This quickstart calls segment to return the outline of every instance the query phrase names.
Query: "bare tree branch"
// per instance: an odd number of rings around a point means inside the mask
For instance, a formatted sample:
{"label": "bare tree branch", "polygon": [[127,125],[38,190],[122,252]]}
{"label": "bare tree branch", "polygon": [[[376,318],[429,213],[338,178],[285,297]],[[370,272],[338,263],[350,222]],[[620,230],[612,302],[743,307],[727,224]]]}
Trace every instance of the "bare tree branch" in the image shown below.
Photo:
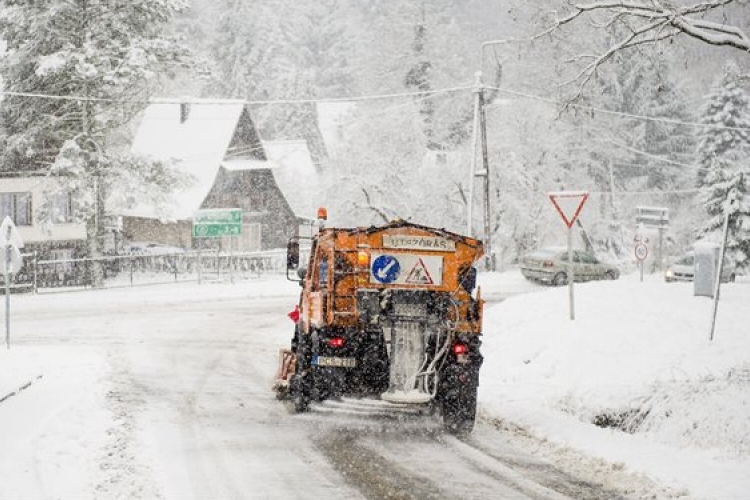
{"label": "bare tree branch", "polygon": [[626,48],[634,46],[639,42],[638,38],[645,33],[659,29],[665,24],[665,20],[659,20],[637,30],[633,30],[626,38],[620,41],[590,63],[577,75],[572,79],[564,83],[565,86],[576,81],[581,81],[581,87],[584,87],[593,77],[597,68],[617,53]]}
{"label": "bare tree branch", "polygon": [[386,223],[390,222],[391,218],[382,208],[377,207],[372,204],[370,196],[368,192],[365,188],[362,188],[362,191],[365,197],[367,205],[363,207],[358,208],[365,208],[370,210],[374,212],[383,219],[384,222]]}
{"label": "bare tree branch", "polygon": [[[608,30],[614,26],[622,26],[626,28],[604,53],[595,55],[583,54],[570,58],[568,62],[590,61],[572,78],[563,85],[580,84],[579,96],[594,76],[599,67],[618,53],[640,45],[651,44],[685,35],[711,45],[732,47],[750,55],[750,38],[740,27],[713,21],[705,16],[716,10],[731,4],[741,4],[742,0],[708,0],[688,5],[679,5],[685,0],[597,0],[586,2],[578,2],[570,0],[565,13],[552,12],[554,19],[549,27],[529,39],[534,40],[544,37],[586,18],[596,27]],[[591,17],[598,14],[598,19]]]}

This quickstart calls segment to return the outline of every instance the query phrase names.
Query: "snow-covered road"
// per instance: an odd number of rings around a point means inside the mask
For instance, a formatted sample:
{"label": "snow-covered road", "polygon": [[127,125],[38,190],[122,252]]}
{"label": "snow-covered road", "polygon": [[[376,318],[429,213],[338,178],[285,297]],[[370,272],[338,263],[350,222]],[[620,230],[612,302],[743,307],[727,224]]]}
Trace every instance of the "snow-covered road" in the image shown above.
{"label": "snow-covered road", "polygon": [[18,297],[14,311],[14,351],[32,350],[42,375],[25,391],[0,405],[0,424],[7,437],[0,455],[1,499],[86,498],[173,499],[432,498],[583,499],[614,498],[618,495],[569,476],[525,452],[511,433],[483,424],[465,442],[443,434],[436,418],[406,410],[384,412],[383,403],[347,400],[314,405],[310,414],[296,415],[270,391],[279,346],[287,345],[292,328],[285,314],[294,305],[294,291],[277,282],[260,294],[238,287],[166,287],[158,291],[111,290],[54,296]]}

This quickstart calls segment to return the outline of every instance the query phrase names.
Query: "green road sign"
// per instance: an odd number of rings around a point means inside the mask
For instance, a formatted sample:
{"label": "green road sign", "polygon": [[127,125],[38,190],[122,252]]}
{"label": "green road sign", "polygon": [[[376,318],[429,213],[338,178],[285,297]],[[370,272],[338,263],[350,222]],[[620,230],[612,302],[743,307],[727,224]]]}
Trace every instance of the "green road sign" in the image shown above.
{"label": "green road sign", "polygon": [[242,209],[207,209],[198,211],[194,217],[193,222],[193,237],[198,238],[209,238],[227,236],[237,236],[241,234],[242,220]]}

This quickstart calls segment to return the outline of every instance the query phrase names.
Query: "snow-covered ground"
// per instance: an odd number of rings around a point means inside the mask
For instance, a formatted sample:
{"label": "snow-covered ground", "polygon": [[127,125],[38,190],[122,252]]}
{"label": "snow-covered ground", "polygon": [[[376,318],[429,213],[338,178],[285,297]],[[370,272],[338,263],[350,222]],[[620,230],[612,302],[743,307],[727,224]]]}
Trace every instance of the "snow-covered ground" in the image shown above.
{"label": "snow-covered ground", "polygon": [[[559,454],[562,450],[589,455],[602,469],[621,470],[649,477],[665,487],[659,498],[734,500],[749,498],[750,477],[750,282],[723,286],[714,341],[708,341],[713,305],[710,298],[693,296],[692,284],[666,284],[657,276],[647,276],[643,283],[633,274],[616,281],[581,284],[575,286],[575,320],[569,320],[568,288],[540,287],[524,281],[517,271],[479,275],[483,292],[490,300],[513,295],[502,302],[489,304],[485,312],[484,364],[481,375],[480,415],[488,421],[520,427]],[[223,285],[185,284],[92,292],[12,297],[12,316],[21,326],[11,332],[12,348],[0,350],[0,399],[17,392],[0,403],[0,428],[7,438],[0,449],[0,475],[4,492],[23,492],[36,475],[49,477],[55,473],[56,456],[69,460],[105,446],[113,418],[110,408],[102,407],[108,364],[98,349],[80,348],[65,340],[37,345],[22,338],[32,328],[36,338],[54,339],[58,332],[75,332],[78,309],[116,310],[125,302],[163,307],[211,297],[289,297],[291,305],[299,287],[280,278]],[[47,430],[34,446],[43,447],[48,463],[36,456],[32,473],[15,464],[29,463],[19,452],[30,448],[15,430],[37,422]],[[68,463],[50,498],[73,498],[91,463]],[[70,324],[52,324],[47,316],[52,311],[66,313]],[[105,320],[101,335],[119,327]],[[192,315],[174,315],[174,321],[195,321]],[[630,430],[593,426],[594,421]],[[77,412],[69,411],[71,399],[76,402]]]}
{"label": "snow-covered ground", "polygon": [[[542,288],[537,292],[514,296],[488,310],[485,317],[484,364],[479,398],[485,415],[510,421],[539,436],[648,476],[671,489],[674,496],[689,492],[694,498],[747,499],[750,491],[750,284],[744,282],[722,286],[714,340],[709,341],[713,304],[712,298],[694,296],[692,283],[664,283],[659,275],[647,276],[642,283],[636,273],[613,282],[594,282],[575,286],[575,320],[570,320],[568,288]],[[501,286],[504,281],[517,285],[519,276],[512,274],[482,277],[487,286]],[[629,429],[632,433],[590,425],[595,421]]]}

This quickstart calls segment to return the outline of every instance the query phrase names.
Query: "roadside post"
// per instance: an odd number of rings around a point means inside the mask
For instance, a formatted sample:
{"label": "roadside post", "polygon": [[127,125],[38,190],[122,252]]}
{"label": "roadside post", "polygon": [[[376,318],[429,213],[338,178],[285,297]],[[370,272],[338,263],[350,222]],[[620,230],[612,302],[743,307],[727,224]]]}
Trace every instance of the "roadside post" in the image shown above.
{"label": "roadside post", "polygon": [[648,249],[647,244],[649,240],[639,232],[634,239],[635,243],[634,252],[636,258],[639,264],[640,278],[640,282],[643,282],[644,270],[644,262],[648,256]]}
{"label": "roadside post", "polygon": [[[240,236],[242,231],[242,225],[243,213],[240,208],[217,208],[213,209],[205,209],[197,211],[193,219],[193,226],[192,230],[193,238],[218,238],[226,236],[233,237],[230,241],[229,272],[231,282],[233,282],[232,264],[234,247],[234,237]],[[220,274],[220,257],[217,249],[217,269]],[[199,266],[199,283],[201,280],[201,270]]]}
{"label": "roadside post", "polygon": [[657,248],[658,252],[655,263],[658,265],[658,270],[663,272],[663,241],[664,233],[669,227],[669,209],[664,207],[652,207],[640,206],[636,208],[636,223],[639,228],[643,227],[653,229],[657,229],[658,233],[658,244]]}
{"label": "roadside post", "polygon": [[4,275],[5,287],[5,307],[6,343],[7,349],[10,349],[10,283],[13,278],[13,274],[22,268],[23,258],[19,249],[23,246],[23,242],[19,234],[15,225],[7,215],[0,226],[0,263]]}
{"label": "roadside post", "polygon": [[713,342],[714,336],[719,298],[721,286],[721,277],[723,270],[724,261],[730,220],[730,207],[724,207],[725,217],[723,228],[722,240],[720,250],[720,255],[718,260],[715,278],[715,288],[713,300],[713,310],[709,340]]}
{"label": "roadside post", "polygon": [[554,206],[562,218],[568,229],[567,239],[568,253],[568,270],[567,277],[569,292],[570,317],[571,321],[575,319],[574,296],[574,286],[575,276],[574,271],[572,246],[573,234],[572,228],[578,217],[584,204],[588,198],[588,192],[582,191],[565,191],[561,192],[550,192],[548,195]]}

